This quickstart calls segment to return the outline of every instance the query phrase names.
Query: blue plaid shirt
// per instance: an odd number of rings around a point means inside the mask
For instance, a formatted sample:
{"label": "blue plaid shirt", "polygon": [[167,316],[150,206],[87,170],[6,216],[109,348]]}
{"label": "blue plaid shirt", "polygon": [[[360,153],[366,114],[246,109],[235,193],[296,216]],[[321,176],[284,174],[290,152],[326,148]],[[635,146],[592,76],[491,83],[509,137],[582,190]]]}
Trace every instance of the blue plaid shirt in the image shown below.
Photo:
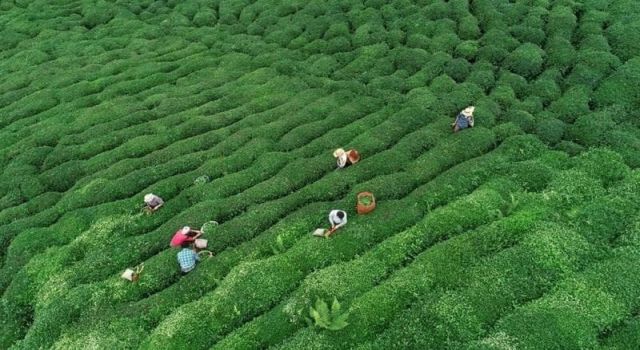
{"label": "blue plaid shirt", "polygon": [[466,116],[461,113],[457,116],[456,121],[457,124],[460,129],[464,129],[470,126],[469,120]]}
{"label": "blue plaid shirt", "polygon": [[190,248],[183,248],[177,255],[178,262],[180,266],[182,272],[188,272],[192,270],[196,265],[196,261],[200,260],[198,255]]}

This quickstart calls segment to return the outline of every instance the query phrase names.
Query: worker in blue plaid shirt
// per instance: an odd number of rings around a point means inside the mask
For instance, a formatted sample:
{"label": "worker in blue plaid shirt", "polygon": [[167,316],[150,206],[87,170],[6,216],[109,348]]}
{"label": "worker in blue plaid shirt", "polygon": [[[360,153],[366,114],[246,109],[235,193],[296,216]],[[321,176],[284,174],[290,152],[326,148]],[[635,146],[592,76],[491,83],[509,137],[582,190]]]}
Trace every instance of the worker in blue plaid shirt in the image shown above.
{"label": "worker in blue plaid shirt", "polygon": [[[182,246],[181,251],[177,254],[177,258],[182,274],[186,274],[195,268],[197,261],[200,261],[200,258],[198,254],[196,249],[191,242],[185,242]],[[209,256],[213,255],[209,251]]]}

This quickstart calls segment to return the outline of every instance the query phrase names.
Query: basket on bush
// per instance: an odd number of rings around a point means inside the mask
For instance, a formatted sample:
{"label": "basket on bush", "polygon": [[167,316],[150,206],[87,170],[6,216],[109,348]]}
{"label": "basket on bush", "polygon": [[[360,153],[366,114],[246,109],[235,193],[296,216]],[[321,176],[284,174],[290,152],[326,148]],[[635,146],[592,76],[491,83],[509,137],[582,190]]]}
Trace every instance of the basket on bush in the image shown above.
{"label": "basket on bush", "polygon": [[357,163],[360,159],[360,154],[355,150],[351,150],[346,153],[351,164],[353,164]]}
{"label": "basket on bush", "polygon": [[374,210],[376,206],[375,198],[371,192],[361,192],[357,194],[357,199],[356,208],[358,214],[366,214]]}

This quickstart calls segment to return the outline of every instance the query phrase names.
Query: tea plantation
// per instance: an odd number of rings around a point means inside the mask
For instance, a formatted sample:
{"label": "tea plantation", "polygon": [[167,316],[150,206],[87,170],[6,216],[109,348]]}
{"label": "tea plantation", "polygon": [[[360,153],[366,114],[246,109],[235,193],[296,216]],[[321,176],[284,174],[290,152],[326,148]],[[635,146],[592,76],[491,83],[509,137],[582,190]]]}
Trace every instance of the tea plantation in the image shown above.
{"label": "tea plantation", "polygon": [[[627,0],[1,0],[0,17],[0,349],[640,349],[640,1]],[[182,277],[170,239],[184,224],[198,228],[209,220],[221,223],[204,233],[214,254]],[[310,236],[313,229],[330,226],[326,217],[331,209],[346,209],[349,222],[328,239]],[[338,147],[357,149],[363,158],[351,167],[338,170],[331,152]],[[475,127],[452,133],[451,125],[457,113],[474,104]],[[356,215],[355,196],[364,190],[374,193],[378,207],[368,215]],[[150,216],[141,212],[144,194],[152,192],[166,200],[164,206]],[[145,265],[137,283],[120,278],[123,270]]]}

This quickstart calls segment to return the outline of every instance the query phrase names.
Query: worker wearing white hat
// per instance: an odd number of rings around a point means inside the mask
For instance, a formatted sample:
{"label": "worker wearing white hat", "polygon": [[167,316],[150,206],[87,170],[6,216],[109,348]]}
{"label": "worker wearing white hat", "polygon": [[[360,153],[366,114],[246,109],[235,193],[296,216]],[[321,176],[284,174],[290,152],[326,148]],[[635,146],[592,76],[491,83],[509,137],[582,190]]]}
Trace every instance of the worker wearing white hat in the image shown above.
{"label": "worker wearing white hat", "polygon": [[181,230],[176,231],[171,241],[170,246],[177,247],[181,246],[186,243],[192,243],[202,235],[202,231],[192,229],[188,226],[184,226]]}
{"label": "worker wearing white hat", "polygon": [[466,128],[474,126],[474,119],[473,115],[475,108],[474,106],[469,106],[461,111],[457,116],[455,121],[451,125],[454,133]]}
{"label": "worker wearing white hat", "polygon": [[164,203],[163,199],[156,195],[152,193],[149,193],[144,196],[144,201],[148,210],[152,212],[158,210]]}
{"label": "worker wearing white hat", "polygon": [[336,159],[337,166],[340,170],[340,168],[344,168],[359,161],[360,157],[358,152],[354,149],[347,151],[341,148],[337,148],[333,153],[333,155]]}

